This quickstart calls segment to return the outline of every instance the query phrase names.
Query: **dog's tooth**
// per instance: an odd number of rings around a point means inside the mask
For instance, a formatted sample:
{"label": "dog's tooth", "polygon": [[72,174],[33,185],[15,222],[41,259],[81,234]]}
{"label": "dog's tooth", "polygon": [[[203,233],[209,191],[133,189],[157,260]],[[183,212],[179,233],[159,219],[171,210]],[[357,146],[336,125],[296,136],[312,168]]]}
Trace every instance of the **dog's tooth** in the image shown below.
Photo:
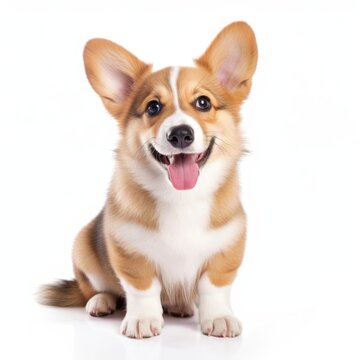
{"label": "dog's tooth", "polygon": [[173,164],[175,157],[173,154],[172,156],[168,156],[169,160],[170,160],[170,164]]}

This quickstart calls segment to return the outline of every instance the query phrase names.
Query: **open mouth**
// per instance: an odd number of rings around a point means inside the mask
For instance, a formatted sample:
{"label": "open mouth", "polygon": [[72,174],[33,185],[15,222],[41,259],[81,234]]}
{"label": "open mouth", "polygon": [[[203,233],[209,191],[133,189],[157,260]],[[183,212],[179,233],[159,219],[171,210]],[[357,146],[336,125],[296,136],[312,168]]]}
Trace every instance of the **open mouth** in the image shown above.
{"label": "open mouth", "polygon": [[168,172],[169,179],[176,190],[185,190],[192,189],[197,183],[200,168],[205,165],[213,149],[215,138],[212,138],[207,148],[204,152],[196,154],[181,153],[174,155],[164,155],[160,153],[150,144],[149,149],[152,155]]}

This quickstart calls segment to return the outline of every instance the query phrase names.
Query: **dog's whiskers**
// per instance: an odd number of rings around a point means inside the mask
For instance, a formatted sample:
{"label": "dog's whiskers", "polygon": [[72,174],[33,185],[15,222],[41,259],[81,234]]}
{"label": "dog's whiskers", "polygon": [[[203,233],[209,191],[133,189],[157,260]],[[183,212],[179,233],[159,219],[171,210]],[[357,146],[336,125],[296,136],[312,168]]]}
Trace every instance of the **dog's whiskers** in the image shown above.
{"label": "dog's whiskers", "polygon": [[[209,134],[214,134],[213,137],[214,137],[225,143],[226,145],[231,146],[232,146],[231,143],[227,142],[219,136],[218,137],[218,133],[214,131],[210,131],[206,133]],[[230,138],[223,134],[221,135],[224,136],[227,140],[231,142],[231,139],[228,139]]]}
{"label": "dog's whiskers", "polygon": [[229,151],[225,148],[215,141],[214,145],[216,145],[221,151],[227,155],[231,155]]}
{"label": "dog's whiskers", "polygon": [[150,141],[154,139],[156,137],[149,137],[135,152],[135,157],[137,160],[141,160],[146,157],[146,147],[149,145]]}

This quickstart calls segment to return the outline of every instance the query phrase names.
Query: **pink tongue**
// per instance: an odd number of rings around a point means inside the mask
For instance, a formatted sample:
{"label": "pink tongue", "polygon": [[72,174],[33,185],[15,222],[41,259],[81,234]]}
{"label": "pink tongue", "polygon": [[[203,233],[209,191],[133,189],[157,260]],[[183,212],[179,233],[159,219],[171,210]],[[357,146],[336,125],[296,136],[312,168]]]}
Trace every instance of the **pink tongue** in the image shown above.
{"label": "pink tongue", "polygon": [[168,170],[169,178],[175,189],[179,190],[183,190],[192,189],[196,184],[198,178],[199,172],[199,168],[196,162],[197,155],[185,154],[180,154],[175,156],[174,162],[168,166]]}

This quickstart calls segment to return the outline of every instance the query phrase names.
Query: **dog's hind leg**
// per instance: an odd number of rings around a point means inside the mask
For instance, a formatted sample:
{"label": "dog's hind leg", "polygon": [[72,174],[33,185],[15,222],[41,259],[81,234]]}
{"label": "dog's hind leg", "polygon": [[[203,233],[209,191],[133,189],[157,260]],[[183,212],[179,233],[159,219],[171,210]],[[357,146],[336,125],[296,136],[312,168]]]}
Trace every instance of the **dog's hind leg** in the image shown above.
{"label": "dog's hind leg", "polygon": [[103,234],[102,219],[103,214],[101,212],[96,218],[81,230],[74,243],[73,254],[74,270],[79,287],[86,301],[86,311],[93,316],[102,316],[110,314],[115,311],[118,300],[123,304],[124,293],[108,261],[105,243]]}

